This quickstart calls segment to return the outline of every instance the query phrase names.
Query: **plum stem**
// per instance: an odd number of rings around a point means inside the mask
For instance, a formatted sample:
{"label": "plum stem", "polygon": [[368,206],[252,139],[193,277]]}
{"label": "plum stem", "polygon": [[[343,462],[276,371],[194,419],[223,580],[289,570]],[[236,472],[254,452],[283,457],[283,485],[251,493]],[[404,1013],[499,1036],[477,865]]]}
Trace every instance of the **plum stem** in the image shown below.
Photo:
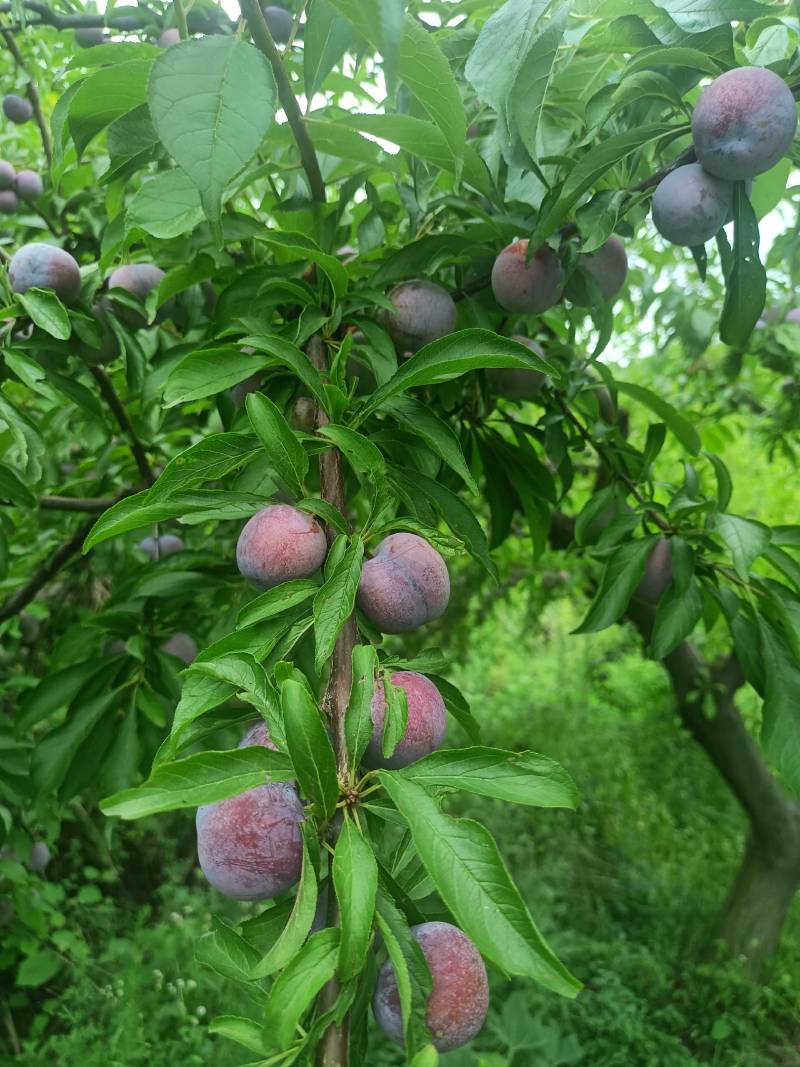
{"label": "plum stem", "polygon": [[302,113],[280,53],[270,32],[258,0],[239,0],[239,6],[255,45],[266,57],[270,63],[276,80],[280,100],[295,139],[309,184],[312,198],[319,203],[326,203],[326,190],[313,143],[309,135]]}
{"label": "plum stem", "polygon": [[128,438],[133,456],[140,474],[148,487],[155,482],[155,475],[151,467],[144,448],[137,435],[129,416],[110,379],[100,367],[87,365],[90,372],[96,381],[100,392],[117,421],[121,430]]}

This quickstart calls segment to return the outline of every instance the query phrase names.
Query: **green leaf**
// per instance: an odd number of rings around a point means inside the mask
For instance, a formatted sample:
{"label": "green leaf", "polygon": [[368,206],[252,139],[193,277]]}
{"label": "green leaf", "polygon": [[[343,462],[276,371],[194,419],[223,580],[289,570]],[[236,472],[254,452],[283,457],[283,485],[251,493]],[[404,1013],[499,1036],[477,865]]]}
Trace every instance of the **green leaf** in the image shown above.
{"label": "green leaf", "polygon": [[182,170],[172,169],[158,174],[141,185],[132,198],[128,206],[125,223],[126,235],[135,229],[140,229],[156,238],[170,239],[192,231],[203,221],[204,215],[197,188],[191,177]]}
{"label": "green leaf", "polygon": [[697,34],[714,27],[728,24],[733,20],[747,22],[762,16],[774,14],[775,8],[750,0],[703,0],[702,4],[694,0],[653,0],[655,6],[665,11],[680,28],[690,34]]}
{"label": "green leaf", "polygon": [[25,466],[25,476],[29,485],[40,481],[43,471],[42,464],[45,457],[45,445],[36,426],[0,392],[0,423],[5,422],[10,432],[20,460]]}
{"label": "green leaf", "polygon": [[447,423],[442,420],[427,406],[415,398],[406,396],[397,396],[386,402],[383,406],[398,422],[424,441],[451,469],[460,476],[470,490],[477,495],[479,489],[468,467],[456,434]]}
{"label": "green leaf", "polygon": [[599,179],[608,177],[608,173],[613,166],[644,146],[669,135],[676,135],[685,131],[686,127],[667,123],[652,123],[613,135],[598,145],[593,146],[571,169],[562,185],[557,200],[539,217],[531,242],[532,247],[537,248],[559,227],[566,216],[580,199]]}
{"label": "green leaf", "polygon": [[345,717],[345,740],[350,763],[354,768],[359,765],[373,733],[373,725],[371,707],[375,689],[375,673],[377,665],[377,656],[373,645],[355,645],[352,655],[352,686]]}
{"label": "green leaf", "polygon": [[[237,981],[248,981],[253,967],[257,965],[261,954],[240,935],[217,917],[212,917],[213,928],[211,933],[200,938],[195,950],[195,960],[212,968],[218,973],[229,979]],[[280,906],[264,914],[273,914],[280,915]]]}
{"label": "green leaf", "polygon": [[32,759],[32,776],[38,791],[45,794],[57,791],[64,781],[73,761],[96,726],[118,699],[120,689],[99,694],[75,708],[65,721],[37,743]]}
{"label": "green leaf", "polygon": [[351,428],[332,424],[328,424],[318,430],[319,435],[328,439],[343,453],[354,470],[369,477],[378,482],[387,472],[384,458],[379,448],[367,438]]}
{"label": "green leaf", "polygon": [[473,744],[480,745],[481,739],[481,730],[480,725],[472,714],[469,703],[457,687],[447,680],[435,674],[429,674],[430,679],[438,688],[448,711],[464,730]]}
{"label": "green leaf", "polygon": [[315,597],[313,607],[315,642],[315,670],[320,671],[332,654],[338,637],[346,621],[353,614],[361,572],[364,550],[363,542],[357,538],[351,544]]}
{"label": "green leaf", "polygon": [[340,911],[341,938],[339,948],[338,973],[343,982],[356,977],[363,968],[370,942],[377,888],[378,870],[372,848],[359,831],[352,819],[347,818],[344,823],[336,845],[332,865],[332,876]]}
{"label": "green leaf", "polygon": [[653,657],[657,659],[663,659],[691,634],[703,614],[704,600],[702,591],[698,583],[692,578],[687,588],[680,591],[674,583],[667,589],[659,601],[650,644]]}
{"label": "green leaf", "polygon": [[556,373],[552,366],[518,342],[483,329],[465,329],[428,344],[407,360],[393,377],[373,394],[359,413],[359,421],[383,405],[385,401],[409,389],[425,385],[436,385],[452,380],[471,370],[505,368],[540,371],[550,375]]}
{"label": "green leaf", "polygon": [[760,615],[758,621],[765,680],[761,741],[767,756],[778,769],[794,793],[800,795],[800,723],[798,719],[799,707],[797,697],[800,690],[800,667],[779,631]]}
{"label": "green leaf", "polygon": [[241,609],[237,617],[237,627],[241,628],[279,615],[304,602],[317,593],[320,587],[317,582],[307,579],[298,579],[285,582],[276,587],[265,592],[250,602]]}
{"label": "green leaf", "polygon": [[280,261],[290,262],[298,259],[306,263],[310,260],[317,265],[328,278],[335,297],[340,300],[346,293],[348,286],[348,271],[336,257],[323,252],[315,242],[305,234],[293,231],[279,231],[265,230],[257,234],[258,239],[271,245]]}
{"label": "green leaf", "polygon": [[306,687],[290,678],[281,686],[281,696],[287,745],[302,793],[315,805],[320,819],[325,820],[331,817],[335,810],[339,793],[336,760],[324,722]]}
{"label": "green leaf", "polygon": [[57,974],[62,967],[63,959],[51,948],[42,948],[24,959],[18,968],[15,983],[18,988],[37,988],[45,984]]}
{"label": "green leaf", "polygon": [[383,682],[385,701],[385,716],[381,740],[381,751],[384,759],[390,759],[393,755],[397,746],[406,733],[408,722],[408,703],[406,691],[400,686],[393,685],[389,676],[385,674]]}
{"label": "green leaf", "polygon": [[656,538],[650,537],[625,543],[615,550],[608,560],[598,592],[584,620],[572,633],[579,634],[598,632],[617,622],[628,606],[630,599],[644,574],[645,568]]}
{"label": "green leaf", "polygon": [[147,496],[148,503],[152,504],[207,481],[217,480],[246,465],[262,452],[253,436],[240,433],[217,433],[207,437],[174,456],[167,464]]}
{"label": "green leaf", "polygon": [[243,338],[241,344],[252,348],[269,356],[268,366],[275,364],[286,368],[296,375],[326,411],[328,402],[324,387],[318,372],[304,352],[293,344],[280,337],[267,335],[256,335]]}
{"label": "green leaf", "polygon": [[265,1033],[264,1028],[249,1019],[236,1016],[227,1015],[215,1017],[209,1024],[207,1032],[224,1037],[241,1045],[250,1051],[263,1056],[265,1046],[264,1041]]}
{"label": "green leaf", "polygon": [[279,477],[295,496],[303,496],[303,481],[309,469],[309,460],[305,450],[279,408],[262,393],[250,393],[246,399],[246,409],[251,425],[261,441],[270,462]]}
{"label": "green leaf", "polygon": [[169,407],[214,395],[239,383],[268,365],[268,361],[263,357],[241,351],[240,345],[228,345],[196,350],[179,362],[171,372],[164,388],[164,404]]}
{"label": "green leaf", "polygon": [[648,408],[661,419],[684,448],[693,455],[699,454],[701,447],[700,437],[693,425],[665,400],[648,389],[636,384],[615,379],[614,383],[616,388],[619,392],[629,396]]}
{"label": "green leaf", "polygon": [[6,466],[0,465],[0,496],[14,504],[25,507],[32,508],[37,507],[37,499],[12,469]]}
{"label": "green leaf", "polygon": [[505,972],[534,979],[553,991],[569,997],[575,997],[582,987],[550,950],[533,921],[498,852],[495,842],[484,827],[469,820],[458,820],[443,814],[425,789],[391,772],[380,771],[379,780],[407,822],[417,851],[440,896],[460,927],[474,942],[479,951]]}
{"label": "green leaf", "polygon": [[721,514],[716,517],[713,528],[718,535],[729,549],[737,575],[744,581],[748,580],[752,564],[766,549],[770,543],[771,535],[769,528],[761,523],[728,514]]}
{"label": "green leaf", "polygon": [[710,452],[704,451],[703,454],[711,463],[714,469],[717,483],[717,505],[720,511],[725,511],[730,501],[732,494],[732,481],[728,470],[723,460],[718,456]]}
{"label": "green leaf", "polygon": [[146,102],[147,98],[147,84],[153,64],[151,59],[122,62],[99,70],[83,80],[71,100],[69,107],[68,124],[79,158],[87,146],[99,132],[123,115]]}
{"label": "green leaf", "polygon": [[[537,37],[517,71],[506,100],[505,117],[510,138],[519,138],[527,151],[530,159],[536,160],[540,154],[538,143],[539,126],[555,65],[556,58],[563,39],[569,13],[569,5],[565,4],[555,9],[545,29]],[[530,5],[535,9],[538,5]]]}
{"label": "green leaf", "polygon": [[327,0],[313,0],[307,15],[303,43],[304,81],[305,92],[309,100],[322,85],[326,77],[343,56],[351,44],[353,36],[349,23],[335,10]]}
{"label": "green leaf", "polygon": [[45,289],[31,288],[26,293],[16,294],[16,299],[23,307],[35,324],[52,336],[60,340],[68,340],[71,335],[72,327],[67,310],[53,291]]}
{"label": "green leaf", "polygon": [[142,785],[118,793],[101,801],[100,806],[104,814],[127,819],[136,819],[161,812],[215,803],[272,781],[289,781],[294,777],[289,758],[284,754],[258,745],[234,750],[201,752],[173,762],[162,763]]}
{"label": "green leaf", "polygon": [[212,36],[184,41],[164,50],[153,66],[148,88],[148,100],[154,125],[163,144],[197,187],[205,213],[213,228],[220,229],[221,202],[227,185],[254,157],[273,120],[276,101],[275,80],[267,60],[255,47],[236,36]]}
{"label": "green leaf", "polygon": [[300,880],[291,912],[280,935],[267,953],[251,971],[250,980],[257,980],[267,977],[288,965],[306,940],[313,924],[317,905],[318,894],[316,876],[305,839],[303,837],[303,856]]}
{"label": "green leaf", "polygon": [[732,266],[726,280],[726,291],[720,326],[720,338],[725,344],[744,349],[764,308],[766,300],[766,273],[759,256],[760,235],[758,221],[749,199],[744,190],[744,182],[735,182],[734,187],[734,237]]}
{"label": "green leaf", "polygon": [[261,663],[245,651],[233,652],[218,658],[206,659],[208,649],[193,663],[192,674],[204,675],[235,686],[241,696],[245,697],[266,721],[273,741],[280,746],[284,742],[284,733],[279,708],[278,694]]}
{"label": "green leaf", "polygon": [[456,750],[439,750],[417,761],[399,772],[401,776],[420,785],[444,787],[501,799],[513,803],[541,807],[565,807],[573,809],[577,806],[578,796],[574,783],[561,766],[549,758],[533,752],[514,752],[491,748],[476,747]]}
{"label": "green leaf", "polygon": [[339,534],[347,534],[349,530],[347,521],[338,509],[326,501],[314,497],[301,500],[295,505],[298,509],[317,516],[327,523]]}
{"label": "green leaf", "polygon": [[338,929],[326,929],[312,936],[271,987],[264,1012],[264,1032],[269,1046],[283,1051],[289,1047],[296,1035],[296,1028],[321,989],[336,971],[340,933]]}

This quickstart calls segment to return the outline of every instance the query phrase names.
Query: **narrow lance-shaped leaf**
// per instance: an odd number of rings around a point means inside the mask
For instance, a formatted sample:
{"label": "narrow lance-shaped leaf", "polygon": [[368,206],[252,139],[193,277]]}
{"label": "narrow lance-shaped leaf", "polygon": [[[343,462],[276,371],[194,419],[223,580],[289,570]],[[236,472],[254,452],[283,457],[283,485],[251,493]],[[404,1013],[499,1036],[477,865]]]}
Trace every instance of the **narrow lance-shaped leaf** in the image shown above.
{"label": "narrow lance-shaped leaf", "polygon": [[308,936],[313,923],[318,899],[317,880],[306,841],[304,836],[301,876],[293,906],[281,934],[267,953],[252,970],[249,977],[255,981],[269,976],[280,970],[288,964],[300,949]]}
{"label": "narrow lance-shaped leaf", "polygon": [[760,235],[758,221],[744,187],[745,182],[735,182],[734,187],[734,240],[731,270],[726,279],[726,293],[720,325],[720,337],[723,342],[738,348],[745,346],[764,308],[766,299],[766,273],[759,256]]}
{"label": "narrow lance-shaped leaf", "polygon": [[270,461],[281,480],[298,496],[303,496],[303,482],[309,466],[309,459],[303,447],[278,407],[262,393],[251,393],[246,400],[247,413],[253,428],[264,446]]}
{"label": "narrow lance-shaped leaf", "polygon": [[339,929],[326,929],[312,936],[271,987],[264,1014],[264,1032],[268,1046],[283,1050],[288,1049],[294,1039],[297,1026],[323,986],[333,975],[337,966],[339,934]]}
{"label": "narrow lance-shaped leaf", "polygon": [[338,785],[336,759],[323,720],[306,687],[293,679],[284,682],[281,688],[281,695],[287,744],[292,763],[303,794],[316,806],[320,818],[327,819],[333,815],[338,797]]}
{"label": "narrow lance-shaped leaf", "polygon": [[349,760],[352,766],[358,766],[369,743],[373,730],[371,708],[375,686],[375,673],[377,658],[374,647],[370,644],[356,646],[353,650],[352,659],[352,686],[345,718],[345,738]]}
{"label": "narrow lance-shaped leaf", "polygon": [[332,865],[332,876],[340,911],[341,939],[339,949],[338,974],[344,982],[358,975],[363,967],[370,941],[377,889],[378,871],[374,853],[369,843],[358,830],[353,820],[348,818],[344,823],[335,850]]}
{"label": "narrow lance-shaped leaf", "polygon": [[629,604],[631,597],[644,574],[646,564],[656,539],[651,537],[626,543],[616,549],[609,559],[597,595],[584,620],[573,632],[579,634],[596,632],[610,626],[620,618]]}
{"label": "narrow lance-shaped leaf", "polygon": [[353,613],[363,560],[364,546],[360,539],[355,539],[347,549],[330,576],[315,597],[313,607],[316,649],[315,656],[315,669],[320,670],[332,654],[337,638],[349,616]]}

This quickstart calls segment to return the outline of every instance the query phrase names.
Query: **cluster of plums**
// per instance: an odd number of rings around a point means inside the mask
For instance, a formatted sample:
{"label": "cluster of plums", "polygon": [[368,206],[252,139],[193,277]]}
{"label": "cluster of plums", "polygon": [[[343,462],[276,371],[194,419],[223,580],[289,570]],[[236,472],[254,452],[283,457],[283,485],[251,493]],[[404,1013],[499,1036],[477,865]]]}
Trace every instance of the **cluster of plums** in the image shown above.
{"label": "cluster of plums", "polygon": [[752,179],[773,167],[788,151],[798,126],[795,99],[783,79],[767,68],[743,67],[725,72],[702,91],[692,115],[692,129],[694,148],[698,162],[679,167],[669,173],[657,186],[652,203],[652,215],[655,226],[665,239],[679,246],[698,246],[711,239],[731,220],[733,203],[733,181],[746,181],[748,194]]}
{"label": "cluster of plums", "polygon": [[[294,783],[271,783],[199,809],[196,818],[199,864],[210,883],[223,894],[239,900],[269,900],[297,883],[301,872],[303,806]],[[386,633],[405,633],[443,615],[449,599],[449,575],[443,558],[425,539],[410,533],[394,533],[381,541],[372,557],[363,564],[357,604],[371,624]],[[427,1022],[437,1048],[444,1052],[470,1041],[480,1029],[488,1009],[488,986],[485,968],[477,949],[461,930],[447,923],[426,923],[411,929],[427,960],[434,983],[427,1010]],[[260,511],[245,524],[238,541],[236,555],[239,572],[259,589],[270,589],[288,580],[312,577],[321,567],[329,550],[326,535],[316,518],[289,505],[275,504]],[[365,767],[399,769],[434,751],[442,742],[446,724],[445,702],[436,686],[423,675],[409,670],[391,673],[390,683],[405,690],[408,709],[406,730],[390,758],[382,754],[386,701],[383,679],[376,679],[371,707],[373,733],[363,759]],[[402,1040],[403,1028],[395,972],[388,961],[379,973],[373,1006],[378,1023],[393,1039]],[[265,724],[259,723],[246,734],[239,746],[260,745],[275,749]]]}
{"label": "cluster of plums", "polygon": [[4,160],[0,160],[0,213],[9,215],[14,213],[18,210],[20,200],[29,203],[34,203],[43,195],[43,183],[39,174],[33,170],[27,169],[16,171],[12,164]]}

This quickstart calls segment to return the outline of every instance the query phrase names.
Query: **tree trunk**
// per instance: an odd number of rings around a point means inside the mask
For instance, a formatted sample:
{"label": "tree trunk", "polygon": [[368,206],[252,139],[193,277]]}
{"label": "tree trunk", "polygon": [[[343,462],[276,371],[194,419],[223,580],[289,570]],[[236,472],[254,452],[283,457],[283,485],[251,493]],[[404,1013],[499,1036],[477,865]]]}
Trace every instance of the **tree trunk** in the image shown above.
{"label": "tree trunk", "polygon": [[757,978],[763,964],[777,949],[790,906],[800,885],[800,860],[797,837],[765,846],[751,833],[746,846],[744,857],[719,919],[717,933],[728,945],[734,955],[743,958],[747,972],[753,979]]}

